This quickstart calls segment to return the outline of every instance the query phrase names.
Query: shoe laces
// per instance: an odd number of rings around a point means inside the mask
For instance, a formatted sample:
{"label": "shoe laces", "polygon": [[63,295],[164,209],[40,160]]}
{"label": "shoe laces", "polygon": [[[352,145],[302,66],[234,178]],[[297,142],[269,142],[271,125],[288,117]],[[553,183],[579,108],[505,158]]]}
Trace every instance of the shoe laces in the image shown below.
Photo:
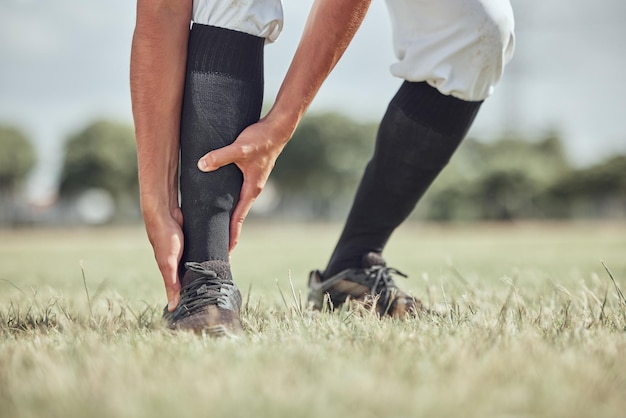
{"label": "shoe laces", "polygon": [[194,263],[190,262],[186,264],[187,269],[202,275],[192,280],[181,289],[180,297],[180,301],[176,309],[168,315],[170,320],[177,321],[181,319],[192,315],[200,311],[210,305],[214,305],[226,309],[233,309],[229,296],[232,292],[234,285],[232,281],[221,278],[214,271],[206,269],[199,263]]}
{"label": "shoe laces", "polygon": [[366,269],[367,281],[372,284],[371,289],[372,293],[372,297],[380,297],[379,304],[387,308],[392,300],[392,296],[398,289],[392,277],[392,273],[405,278],[409,276],[394,268],[388,267],[381,265],[374,265]]}

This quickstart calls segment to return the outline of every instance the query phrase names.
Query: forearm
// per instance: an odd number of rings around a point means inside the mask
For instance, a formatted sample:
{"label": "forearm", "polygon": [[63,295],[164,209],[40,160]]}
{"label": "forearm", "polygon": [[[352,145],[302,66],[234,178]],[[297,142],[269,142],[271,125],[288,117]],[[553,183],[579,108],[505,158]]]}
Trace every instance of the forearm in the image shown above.
{"label": "forearm", "polygon": [[301,40],[286,76],[279,91],[274,105],[265,119],[270,123],[275,123],[287,130],[286,140],[288,140],[323,83],[344,53],[362,22],[372,0],[316,0],[309,15]]}
{"label": "forearm", "polygon": [[137,18],[132,47],[130,76],[132,104],[137,146],[140,192],[144,217],[162,213],[171,213],[178,205],[178,171],[180,118],[185,72],[187,45],[191,15],[191,0],[168,0],[157,1],[139,0],[137,4]]}

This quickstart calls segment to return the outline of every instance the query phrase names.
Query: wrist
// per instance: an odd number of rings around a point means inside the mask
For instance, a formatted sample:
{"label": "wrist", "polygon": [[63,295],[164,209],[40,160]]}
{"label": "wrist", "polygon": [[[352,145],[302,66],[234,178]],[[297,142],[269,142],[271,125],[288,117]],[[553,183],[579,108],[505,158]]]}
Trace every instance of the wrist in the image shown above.
{"label": "wrist", "polygon": [[272,138],[278,141],[280,145],[285,145],[291,138],[299,123],[302,116],[298,112],[288,111],[284,111],[277,107],[273,107],[264,118],[262,122],[268,126],[271,132],[273,132]]}
{"label": "wrist", "polygon": [[146,218],[150,218],[166,216],[172,216],[179,207],[178,194],[178,162],[172,163],[173,158],[168,156],[164,159],[171,162],[165,165],[165,169],[158,170],[156,164],[147,164],[155,159],[146,159],[139,158],[139,180],[140,200],[142,215]]}
{"label": "wrist", "polygon": [[162,219],[167,217],[172,218],[179,209],[178,198],[171,198],[167,196],[158,196],[153,194],[143,193],[141,195],[141,209],[144,220],[147,223],[158,219]]}

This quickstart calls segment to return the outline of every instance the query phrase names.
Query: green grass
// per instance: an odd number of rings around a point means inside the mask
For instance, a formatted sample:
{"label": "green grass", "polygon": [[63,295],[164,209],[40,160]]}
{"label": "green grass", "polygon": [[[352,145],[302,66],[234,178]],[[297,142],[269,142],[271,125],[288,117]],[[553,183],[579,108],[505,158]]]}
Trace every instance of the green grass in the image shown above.
{"label": "green grass", "polygon": [[164,330],[159,317],[166,298],[144,233],[141,228],[0,231],[0,417],[320,417],[339,416],[362,417],[623,417],[626,413],[626,303],[619,289],[626,291],[626,223],[474,225],[443,226],[408,224],[393,236],[385,255],[390,264],[411,276],[398,282],[423,300],[435,313],[415,321],[378,320],[368,312],[343,310],[334,314],[309,312],[306,308],[306,276],[311,268],[322,268],[340,231],[338,225],[248,224],[232,260],[234,274],[247,302],[242,313],[247,336],[243,341],[217,340]]}

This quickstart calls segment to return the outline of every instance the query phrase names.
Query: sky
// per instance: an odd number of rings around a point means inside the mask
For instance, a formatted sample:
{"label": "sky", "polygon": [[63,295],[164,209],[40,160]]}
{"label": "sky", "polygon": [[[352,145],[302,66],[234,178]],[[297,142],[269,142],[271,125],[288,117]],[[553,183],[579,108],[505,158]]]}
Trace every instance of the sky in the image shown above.
{"label": "sky", "polygon": [[[132,123],[128,77],[130,47],[135,16],[135,1],[124,0],[0,0],[0,123],[14,125],[23,130],[37,147],[39,163],[28,188],[33,198],[42,198],[54,191],[62,157],[64,139],[96,119],[104,117]],[[517,51],[494,95],[486,101],[470,133],[474,137],[491,140],[512,131],[523,137],[536,138],[549,131],[557,131],[564,138],[567,152],[575,164],[582,166],[591,164],[616,153],[626,153],[626,128],[623,122],[626,111],[626,52],[622,44],[626,36],[626,3],[622,0],[604,0],[601,4],[580,0],[512,0],[516,18]],[[315,99],[310,111],[338,111],[361,121],[378,121],[401,81],[389,75],[389,67],[394,61],[389,20],[383,0],[373,0],[369,13],[352,44]],[[273,100],[296,46],[312,0],[284,0],[285,27],[278,41],[266,47],[266,102]]]}

